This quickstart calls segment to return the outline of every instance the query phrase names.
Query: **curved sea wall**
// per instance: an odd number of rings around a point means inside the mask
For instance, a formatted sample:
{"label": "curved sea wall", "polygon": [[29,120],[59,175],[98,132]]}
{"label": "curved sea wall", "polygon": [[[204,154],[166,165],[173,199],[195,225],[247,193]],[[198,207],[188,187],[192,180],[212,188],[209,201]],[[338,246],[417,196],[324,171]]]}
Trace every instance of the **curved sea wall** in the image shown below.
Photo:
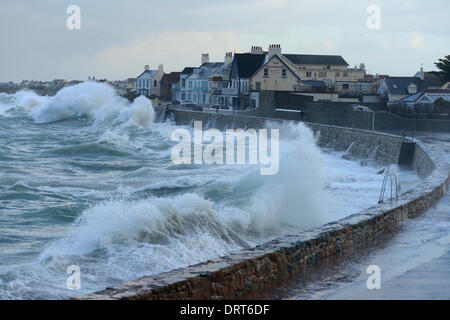
{"label": "curved sea wall", "polygon": [[[387,163],[398,163],[402,161],[411,165],[425,178],[422,188],[413,190],[402,195],[399,201],[392,203],[385,203],[368,209],[361,213],[298,234],[285,236],[253,248],[239,251],[229,255],[184,268],[152,276],[142,278],[87,295],[77,297],[76,299],[234,299],[247,296],[255,292],[276,286],[333,255],[339,255],[348,249],[362,246],[371,241],[376,240],[379,235],[389,230],[393,230],[402,220],[418,215],[427,209],[445,193],[450,182],[449,169],[436,163],[438,155],[424,146],[405,141],[401,137],[373,132],[336,127],[308,124],[319,136],[319,145],[348,151],[357,156],[368,157]],[[171,115],[178,124],[186,125],[191,123],[193,119],[208,122],[210,126],[222,129],[226,126],[238,128],[254,128],[277,125],[277,121],[267,122],[267,119],[186,111],[173,110]]]}

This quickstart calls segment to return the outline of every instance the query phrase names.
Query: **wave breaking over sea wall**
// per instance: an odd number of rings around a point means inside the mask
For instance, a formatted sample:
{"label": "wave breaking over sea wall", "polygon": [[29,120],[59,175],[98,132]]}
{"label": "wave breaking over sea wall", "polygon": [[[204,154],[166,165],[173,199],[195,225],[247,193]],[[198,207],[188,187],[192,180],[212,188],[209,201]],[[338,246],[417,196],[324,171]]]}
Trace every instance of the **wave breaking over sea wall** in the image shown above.
{"label": "wave breaking over sea wall", "polygon": [[169,156],[175,143],[170,136],[177,127],[170,120],[161,123],[153,122],[154,114],[151,102],[143,96],[131,103],[117,96],[109,85],[88,82],[63,89],[55,97],[42,97],[28,91],[0,97],[0,186],[0,298],[57,298],[73,296],[74,292],[66,288],[67,266],[79,265],[82,273],[82,293],[94,291],[114,284],[187,266],[261,244],[287,233],[294,233],[338,219],[367,207],[376,201],[382,180],[377,167],[363,167],[359,163],[343,159],[342,154],[319,149],[312,131],[302,124],[284,124],[280,131],[280,162],[278,175],[261,177],[258,165],[175,165]]}
{"label": "wave breaking over sea wall", "polygon": [[89,117],[95,120],[96,123],[102,123],[109,122],[113,124],[120,124],[130,122],[148,128],[153,121],[154,113],[150,100],[143,96],[138,97],[133,103],[129,103],[126,99],[118,96],[114,88],[106,84],[94,82],[83,82],[83,83],[63,88],[54,97],[40,96],[31,91],[21,91],[15,94],[15,102],[17,107],[25,109],[29,111],[29,116],[37,123],[49,123],[79,117]]}

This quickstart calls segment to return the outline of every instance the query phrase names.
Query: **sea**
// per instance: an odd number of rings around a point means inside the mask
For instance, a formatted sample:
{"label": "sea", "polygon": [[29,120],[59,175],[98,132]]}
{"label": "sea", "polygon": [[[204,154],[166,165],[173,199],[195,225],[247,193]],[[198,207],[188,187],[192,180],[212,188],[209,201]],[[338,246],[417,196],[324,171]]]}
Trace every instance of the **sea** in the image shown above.
{"label": "sea", "polygon": [[[278,174],[262,176],[258,165],[214,164],[175,164],[170,155],[177,142],[172,139],[173,132],[178,128],[172,120],[157,123],[151,101],[142,96],[131,102],[117,95],[114,89],[106,84],[86,82],[60,90],[54,97],[40,96],[31,91],[21,91],[14,94],[0,94],[0,299],[65,299],[145,276],[153,275],[199,263],[266,242],[285,234],[297,234],[314,227],[352,215],[377,204],[385,171],[399,174],[402,193],[420,184],[420,179],[413,171],[350,157],[347,153],[317,147],[317,140],[312,131],[301,123],[286,125],[280,138],[280,161]],[[68,285],[74,265],[80,272],[80,286],[75,288]]]}

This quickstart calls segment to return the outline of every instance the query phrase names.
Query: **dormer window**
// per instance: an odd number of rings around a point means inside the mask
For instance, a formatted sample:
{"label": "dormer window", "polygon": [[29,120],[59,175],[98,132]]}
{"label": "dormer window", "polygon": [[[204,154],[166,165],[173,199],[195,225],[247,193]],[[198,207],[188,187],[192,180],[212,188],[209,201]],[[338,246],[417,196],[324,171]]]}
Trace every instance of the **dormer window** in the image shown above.
{"label": "dormer window", "polygon": [[264,77],[269,77],[269,70],[270,69],[266,68],[264,70]]}
{"label": "dormer window", "polygon": [[408,92],[409,94],[413,94],[417,93],[417,86],[416,86],[413,84],[412,84],[408,86]]}

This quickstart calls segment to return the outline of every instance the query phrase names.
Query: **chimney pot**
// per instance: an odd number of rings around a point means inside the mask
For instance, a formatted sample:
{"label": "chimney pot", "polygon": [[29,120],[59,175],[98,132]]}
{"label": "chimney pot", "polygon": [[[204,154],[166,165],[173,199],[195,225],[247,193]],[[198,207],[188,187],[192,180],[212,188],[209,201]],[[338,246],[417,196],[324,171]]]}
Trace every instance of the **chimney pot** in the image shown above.
{"label": "chimney pot", "polygon": [[271,56],[275,54],[281,55],[281,45],[279,44],[273,44],[269,46],[269,56]]}
{"label": "chimney pot", "polygon": [[251,49],[251,53],[254,54],[263,54],[263,50],[261,46],[252,46]]}

